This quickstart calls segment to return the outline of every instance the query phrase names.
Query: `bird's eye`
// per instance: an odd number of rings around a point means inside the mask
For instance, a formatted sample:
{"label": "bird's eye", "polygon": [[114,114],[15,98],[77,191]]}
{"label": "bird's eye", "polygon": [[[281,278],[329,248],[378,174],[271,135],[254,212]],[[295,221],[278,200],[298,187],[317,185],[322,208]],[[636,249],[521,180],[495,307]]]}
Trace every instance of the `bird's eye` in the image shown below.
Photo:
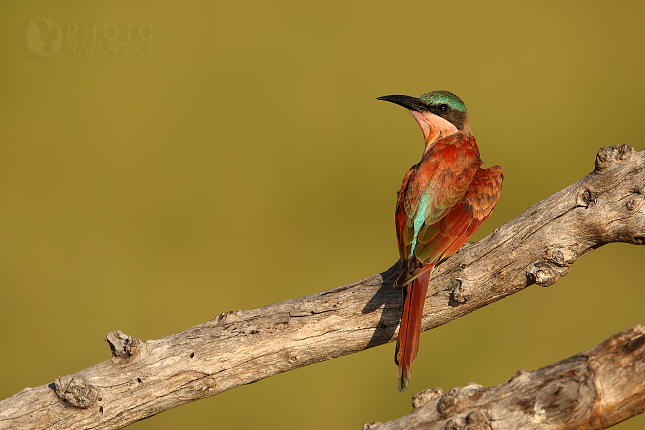
{"label": "bird's eye", "polygon": [[448,110],[448,105],[446,104],[440,104],[439,106],[439,110],[444,112]]}

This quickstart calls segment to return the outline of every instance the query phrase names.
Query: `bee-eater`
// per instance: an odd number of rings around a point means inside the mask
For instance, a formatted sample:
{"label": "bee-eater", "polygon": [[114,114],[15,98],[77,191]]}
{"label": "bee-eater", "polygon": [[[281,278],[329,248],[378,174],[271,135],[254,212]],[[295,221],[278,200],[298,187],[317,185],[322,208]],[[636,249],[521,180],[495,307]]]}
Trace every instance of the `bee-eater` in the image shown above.
{"label": "bee-eater", "polygon": [[411,368],[417,355],[423,310],[430,277],[435,266],[459,250],[476,230],[490,215],[498,200],[503,179],[502,169],[498,166],[482,169],[480,155],[470,126],[468,112],[462,100],[452,93],[445,91],[434,91],[422,95],[417,98],[403,95],[388,95],[377,99],[395,103],[408,109],[421,128],[425,139],[425,147],[421,161],[410,168],[403,180],[397,199],[395,221],[399,252],[404,268],[393,287],[403,289],[404,305],[396,348],[395,361],[398,366],[398,391],[403,392],[408,388]]}

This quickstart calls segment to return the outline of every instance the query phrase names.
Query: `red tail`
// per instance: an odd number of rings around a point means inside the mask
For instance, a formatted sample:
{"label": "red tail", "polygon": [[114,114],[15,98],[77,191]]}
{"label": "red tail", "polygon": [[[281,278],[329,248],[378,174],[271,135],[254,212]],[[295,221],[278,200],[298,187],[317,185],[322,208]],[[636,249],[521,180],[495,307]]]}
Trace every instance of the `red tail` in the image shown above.
{"label": "red tail", "polygon": [[430,276],[432,270],[428,270],[405,287],[404,294],[404,306],[396,348],[395,359],[395,363],[398,364],[398,388],[399,392],[404,392],[408,387],[411,374],[410,370],[413,364],[417,354],[419,342],[421,323],[426,295]]}

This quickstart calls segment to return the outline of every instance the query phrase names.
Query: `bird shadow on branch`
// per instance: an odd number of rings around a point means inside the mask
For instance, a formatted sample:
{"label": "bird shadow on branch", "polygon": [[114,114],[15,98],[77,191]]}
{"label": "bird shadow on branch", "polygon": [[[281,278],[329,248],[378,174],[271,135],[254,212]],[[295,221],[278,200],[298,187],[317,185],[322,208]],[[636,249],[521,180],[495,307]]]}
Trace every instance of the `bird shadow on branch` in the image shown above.
{"label": "bird shadow on branch", "polygon": [[382,280],[381,285],[375,293],[366,304],[362,311],[363,314],[371,313],[383,307],[383,312],[382,312],[376,329],[373,333],[365,348],[366,349],[386,343],[392,340],[396,332],[397,326],[392,323],[392,316],[398,314],[400,318],[402,302],[401,291],[393,288],[394,282],[400,274],[403,266],[401,260],[399,260],[387,270],[379,274]]}

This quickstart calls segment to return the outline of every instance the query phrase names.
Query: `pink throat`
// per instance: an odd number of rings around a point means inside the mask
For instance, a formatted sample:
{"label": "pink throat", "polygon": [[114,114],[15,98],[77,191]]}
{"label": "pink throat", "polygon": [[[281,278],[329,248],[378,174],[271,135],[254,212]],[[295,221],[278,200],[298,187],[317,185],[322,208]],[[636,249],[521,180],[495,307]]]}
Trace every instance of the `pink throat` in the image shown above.
{"label": "pink throat", "polygon": [[457,132],[458,130],[454,125],[447,120],[430,112],[424,112],[410,111],[412,115],[421,128],[424,135],[426,146],[426,150],[434,144],[438,140]]}

